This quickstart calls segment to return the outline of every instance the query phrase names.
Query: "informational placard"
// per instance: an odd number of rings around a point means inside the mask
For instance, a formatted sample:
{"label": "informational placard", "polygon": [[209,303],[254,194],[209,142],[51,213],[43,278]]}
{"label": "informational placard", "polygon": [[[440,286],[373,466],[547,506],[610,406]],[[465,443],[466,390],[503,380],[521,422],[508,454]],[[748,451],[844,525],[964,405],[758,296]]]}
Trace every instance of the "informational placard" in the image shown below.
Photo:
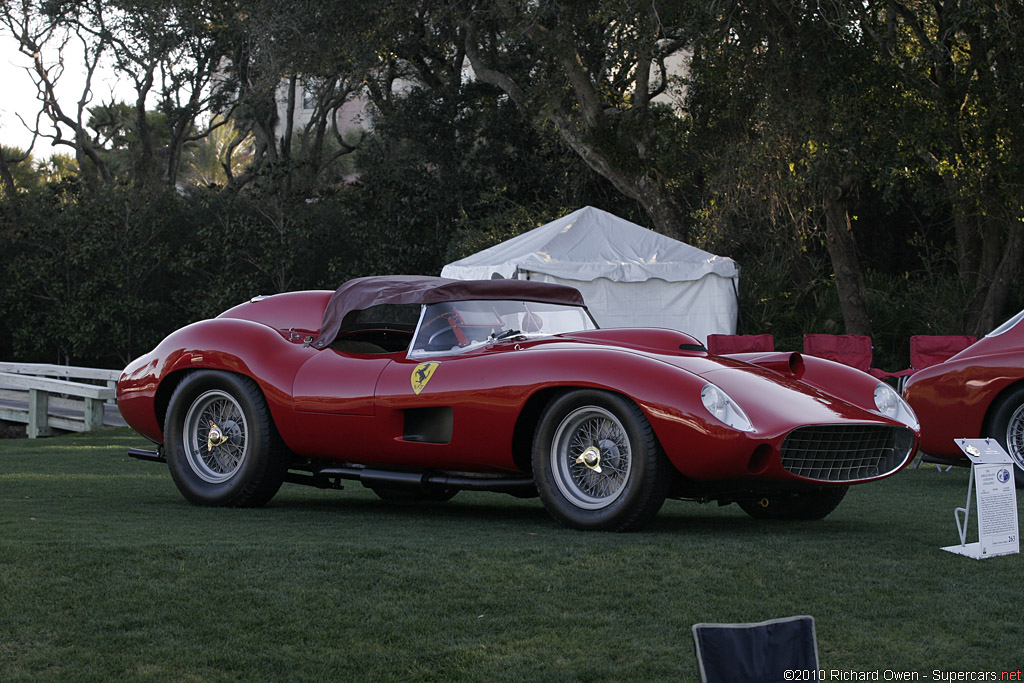
{"label": "informational placard", "polygon": [[[997,441],[990,439],[958,439],[956,443],[972,462],[972,470],[968,490],[967,502],[963,508],[956,508],[954,512],[961,544],[942,548],[948,551],[978,559],[1019,553],[1018,519],[1013,466],[1013,461]],[[970,511],[972,487],[975,491],[978,526],[978,542],[966,543]]]}

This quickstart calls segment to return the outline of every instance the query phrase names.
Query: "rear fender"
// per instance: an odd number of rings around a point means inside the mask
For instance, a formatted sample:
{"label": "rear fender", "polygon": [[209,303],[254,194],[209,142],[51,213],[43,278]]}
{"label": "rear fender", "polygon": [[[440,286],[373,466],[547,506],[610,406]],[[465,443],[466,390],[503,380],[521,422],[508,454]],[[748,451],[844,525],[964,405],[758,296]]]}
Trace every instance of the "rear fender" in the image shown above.
{"label": "rear fender", "polygon": [[296,370],[317,351],[298,343],[290,342],[278,332],[264,325],[247,320],[218,318],[194,323],[171,334],[150,353],[127,366],[118,383],[118,403],[130,424],[150,439],[159,442],[163,441],[163,421],[167,402],[175,384],[190,370],[207,369],[236,373],[250,378],[257,382],[266,400],[272,416],[282,434],[288,431],[293,422],[291,391]]}

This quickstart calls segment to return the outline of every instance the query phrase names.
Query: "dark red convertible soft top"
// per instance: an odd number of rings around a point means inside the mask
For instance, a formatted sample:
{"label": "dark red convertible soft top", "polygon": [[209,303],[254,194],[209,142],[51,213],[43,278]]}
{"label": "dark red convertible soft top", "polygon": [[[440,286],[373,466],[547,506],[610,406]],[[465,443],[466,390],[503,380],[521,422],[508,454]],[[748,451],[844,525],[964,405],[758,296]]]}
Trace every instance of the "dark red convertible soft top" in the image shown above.
{"label": "dark red convertible soft top", "polygon": [[508,279],[484,280],[459,280],[430,276],[392,275],[366,277],[350,280],[337,289],[331,297],[325,310],[319,337],[311,345],[321,349],[330,345],[334,340],[346,315],[351,311],[362,310],[381,304],[426,304],[450,301],[485,300],[513,300],[581,306],[585,306],[582,294],[572,287],[532,281]]}

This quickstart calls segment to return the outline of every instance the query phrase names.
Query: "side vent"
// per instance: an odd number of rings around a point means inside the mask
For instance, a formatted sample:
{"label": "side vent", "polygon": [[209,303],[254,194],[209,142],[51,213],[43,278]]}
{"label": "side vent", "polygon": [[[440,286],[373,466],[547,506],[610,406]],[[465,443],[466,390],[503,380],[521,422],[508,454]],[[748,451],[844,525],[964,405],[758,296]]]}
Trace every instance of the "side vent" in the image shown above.
{"label": "side vent", "polygon": [[451,407],[441,407],[423,408],[404,410],[404,440],[418,442],[442,444],[446,444],[451,441],[453,426],[453,411]]}

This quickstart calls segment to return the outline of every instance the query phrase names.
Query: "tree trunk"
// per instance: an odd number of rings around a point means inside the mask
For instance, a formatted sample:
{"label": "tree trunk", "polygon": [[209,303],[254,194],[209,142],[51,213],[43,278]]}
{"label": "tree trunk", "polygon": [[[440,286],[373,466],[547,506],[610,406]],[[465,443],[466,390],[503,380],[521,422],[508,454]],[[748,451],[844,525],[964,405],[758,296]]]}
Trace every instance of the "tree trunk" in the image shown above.
{"label": "tree trunk", "polygon": [[3,184],[3,187],[7,189],[9,193],[13,195],[15,193],[16,189],[15,181],[11,172],[6,158],[0,149],[0,180]]}
{"label": "tree trunk", "polygon": [[[537,47],[551,56],[559,66],[569,104],[565,102],[554,104],[548,94],[532,89],[527,80],[518,83],[516,78],[486,61],[480,51],[476,27],[467,19],[462,22],[465,33],[465,52],[479,81],[493,85],[505,92],[521,111],[538,125],[553,124],[563,140],[589,167],[612,183],[618,191],[636,201],[644,208],[658,232],[685,241],[687,237],[683,212],[667,186],[651,168],[648,144],[656,135],[651,119],[647,116],[649,101],[647,72],[637,80],[636,92],[627,115],[632,117],[633,126],[617,125],[606,113],[610,103],[604,101],[594,79],[586,70],[573,42],[557,32],[538,23],[530,23],[525,32]],[[641,59],[639,69],[649,69],[649,62]],[[618,134],[622,136],[618,144],[611,142]]]}
{"label": "tree trunk", "polygon": [[587,142],[568,118],[548,113],[542,117],[542,121],[550,121],[554,123],[562,138],[581,158],[589,167],[612,183],[618,191],[636,201],[642,206],[650,218],[656,231],[684,242],[688,239],[682,212],[664,184],[650,174],[631,172],[618,167],[610,157],[595,145]]}
{"label": "tree trunk", "polygon": [[830,256],[846,333],[871,336],[872,330],[866,304],[866,294],[861,275],[854,236],[846,202],[846,193],[841,187],[835,187],[825,193],[824,202],[827,246]]}
{"label": "tree trunk", "polygon": [[1001,259],[991,275],[984,271],[979,274],[979,288],[986,292],[976,315],[969,316],[967,331],[972,335],[981,336],[992,330],[999,322],[1014,285],[1021,271],[1021,264],[1024,257],[1024,228],[1014,225],[1008,229],[1003,247]]}

